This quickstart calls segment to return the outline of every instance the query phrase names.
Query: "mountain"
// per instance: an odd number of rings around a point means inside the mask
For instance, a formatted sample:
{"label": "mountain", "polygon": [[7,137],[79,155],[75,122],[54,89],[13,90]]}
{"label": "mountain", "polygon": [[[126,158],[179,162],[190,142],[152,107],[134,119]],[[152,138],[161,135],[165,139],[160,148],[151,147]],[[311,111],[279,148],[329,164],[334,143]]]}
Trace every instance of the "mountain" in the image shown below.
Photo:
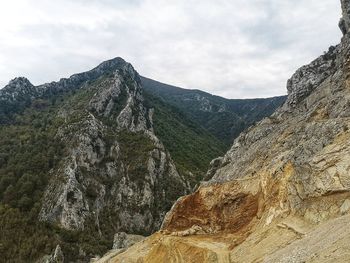
{"label": "mountain", "polygon": [[169,105],[172,105],[184,112],[189,118],[197,123],[205,129],[212,135],[224,143],[227,148],[231,145],[234,139],[244,130],[264,117],[269,116],[280,106],[284,103],[286,96],[277,97],[262,99],[227,99],[198,90],[189,90],[164,84],[141,76],[141,81],[145,91],[159,98]]}
{"label": "mountain", "polygon": [[224,154],[227,142],[193,116],[202,110],[188,110],[179,104],[169,103],[169,97],[151,93],[152,86],[144,84],[145,78],[141,77],[130,64],[119,57],[102,63],[92,70],[53,82],[37,86],[32,85],[25,77],[16,78],[0,91],[0,262],[61,262],[88,262],[91,258],[104,253],[112,247],[115,236],[120,237],[122,232],[139,236],[149,235],[159,229],[166,213],[180,196],[190,193],[204,177],[211,160]]}
{"label": "mountain", "polygon": [[[59,243],[66,258],[75,262],[99,253],[111,246],[115,229],[134,233],[149,234],[158,228],[166,212],[177,198],[190,190],[189,179],[178,173],[174,162],[162,143],[154,134],[153,125],[153,109],[145,107],[139,76],[132,66],[121,59],[117,58],[103,63],[89,72],[74,75],[70,78],[36,87],[23,78],[15,79],[0,92],[1,100],[6,101],[1,106],[2,112],[6,113],[6,118],[2,119],[0,150],[1,154],[0,187],[2,230],[0,240],[6,262],[16,262],[34,259],[41,254],[50,252]],[[21,224],[24,229],[18,229],[15,224]]]}
{"label": "mountain", "polygon": [[[269,117],[265,118],[239,135],[223,158],[216,159],[209,170],[210,180],[201,184],[195,192],[179,199],[166,216],[160,231],[125,251],[115,251],[108,262],[267,262],[350,262],[350,256],[350,155],[350,6],[349,1],[342,0],[343,17],[339,24],[344,35],[339,45],[329,48],[328,52],[298,70],[289,80],[287,85],[288,97],[284,105]],[[99,262],[105,262],[103,258]]]}

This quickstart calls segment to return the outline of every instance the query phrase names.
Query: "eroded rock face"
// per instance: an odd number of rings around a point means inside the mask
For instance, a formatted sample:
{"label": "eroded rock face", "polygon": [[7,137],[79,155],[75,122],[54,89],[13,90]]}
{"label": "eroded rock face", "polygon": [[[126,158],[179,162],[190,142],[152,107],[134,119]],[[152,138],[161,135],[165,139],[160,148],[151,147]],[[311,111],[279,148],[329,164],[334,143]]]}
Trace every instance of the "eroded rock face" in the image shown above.
{"label": "eroded rock face", "polygon": [[201,188],[193,194],[182,198],[175,204],[171,212],[166,216],[161,229],[173,233],[178,232],[177,235],[185,235],[185,231],[194,227],[196,232],[215,234],[213,233],[231,233],[236,232],[249,225],[252,220],[257,216],[259,208],[259,190],[254,182],[244,182],[252,186],[246,188],[245,191],[240,191],[242,186],[247,184],[237,182],[233,182],[222,187],[222,185],[212,185],[205,188]]}
{"label": "eroded rock face", "polygon": [[327,78],[335,72],[336,68],[336,60],[339,55],[340,47],[330,47],[328,52],[318,58],[308,65],[304,66],[297,71],[287,83],[288,97],[287,102],[285,106],[295,107],[297,104],[305,98],[317,87]]}
{"label": "eroded rock face", "polygon": [[[174,201],[181,195],[190,190],[185,178],[180,176],[169,154],[153,132],[152,110],[145,107],[138,75],[129,63],[125,63],[116,70],[112,70],[108,75],[98,79],[94,82],[83,86],[87,94],[92,94],[82,107],[70,109],[62,108],[60,113],[65,120],[65,124],[61,126],[56,136],[66,145],[66,156],[57,169],[51,171],[52,179],[45,194],[42,208],[40,214],[40,220],[56,223],[67,229],[84,230],[87,224],[93,223],[101,233],[103,224],[113,225],[114,229],[131,233],[149,234],[158,229],[166,212]],[[79,74],[76,78],[80,79]]]}
{"label": "eroded rock face", "polygon": [[344,30],[346,34],[338,46],[330,48],[326,54],[298,70],[287,83],[288,97],[286,104],[271,116],[263,120],[240,135],[234,142],[233,146],[222,159],[213,162],[208,176],[213,178],[208,182],[203,183],[197,191],[191,195],[180,198],[167,215],[160,233],[132,248],[116,257],[114,262],[135,262],[151,260],[152,262],[179,261],[193,262],[198,257],[204,262],[345,262],[350,260],[348,238],[349,231],[342,226],[349,223],[350,173],[350,45],[347,33],[349,22],[349,1],[342,1]]}
{"label": "eroded rock face", "polygon": [[10,81],[8,85],[3,88],[0,92],[0,96],[2,100],[8,99],[9,100],[15,100],[18,96],[23,95],[31,96],[31,93],[34,93],[35,89],[35,88],[30,82],[27,78],[22,77],[18,77]]}

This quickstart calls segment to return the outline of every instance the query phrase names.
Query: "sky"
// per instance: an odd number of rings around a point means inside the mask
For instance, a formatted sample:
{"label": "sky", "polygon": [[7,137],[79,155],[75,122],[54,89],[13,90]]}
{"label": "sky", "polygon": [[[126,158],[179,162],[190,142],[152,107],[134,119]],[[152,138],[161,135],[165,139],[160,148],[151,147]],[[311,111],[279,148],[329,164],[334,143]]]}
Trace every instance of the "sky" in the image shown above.
{"label": "sky", "polygon": [[89,70],[103,61],[116,57],[121,57],[132,64],[141,75],[169,84],[185,88],[197,89],[228,98],[245,98],[268,97],[286,94],[286,81],[300,66],[307,64],[340,41],[341,33],[337,26],[341,13],[339,0],[178,0],[2,0],[0,4],[0,87],[4,87],[11,79],[20,76],[26,77],[35,85],[58,80],[76,73]]}

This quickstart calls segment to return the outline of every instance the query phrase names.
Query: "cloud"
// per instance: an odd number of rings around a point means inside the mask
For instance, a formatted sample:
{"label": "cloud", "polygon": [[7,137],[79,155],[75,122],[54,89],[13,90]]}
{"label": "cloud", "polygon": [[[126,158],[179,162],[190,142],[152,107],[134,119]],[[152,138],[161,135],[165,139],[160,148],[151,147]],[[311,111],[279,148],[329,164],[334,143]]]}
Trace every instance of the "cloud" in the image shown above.
{"label": "cloud", "polygon": [[339,42],[340,32],[337,25],[340,14],[340,2],[332,0],[249,0],[179,0],[175,1],[155,0],[98,0],[57,1],[41,0],[12,0],[0,2],[0,86],[4,86],[9,80],[17,76],[26,76],[35,84],[41,84],[90,69],[104,60],[120,56],[133,64],[140,74],[166,83],[188,88],[197,88],[214,94],[232,98],[263,97],[286,94],[285,83],[295,70],[318,56],[331,45]]}

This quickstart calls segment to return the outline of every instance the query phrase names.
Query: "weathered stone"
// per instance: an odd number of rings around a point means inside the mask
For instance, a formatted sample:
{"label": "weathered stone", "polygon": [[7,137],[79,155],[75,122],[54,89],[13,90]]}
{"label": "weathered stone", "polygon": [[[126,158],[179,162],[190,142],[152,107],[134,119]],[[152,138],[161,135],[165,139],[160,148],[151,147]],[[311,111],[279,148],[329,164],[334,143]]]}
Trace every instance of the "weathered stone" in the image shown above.
{"label": "weathered stone", "polygon": [[[66,119],[75,114],[83,115],[77,122],[69,122],[61,127],[56,135],[58,139],[68,146],[65,158],[57,169],[51,170],[52,178],[45,194],[41,211],[39,216],[40,220],[56,223],[67,229],[84,229],[88,219],[95,223],[100,232],[100,219],[102,213],[108,214],[113,212],[113,222],[116,229],[130,233],[151,233],[159,228],[168,206],[180,195],[188,192],[190,188],[185,179],[180,176],[169,154],[153,132],[152,110],[145,107],[139,78],[137,73],[129,63],[119,64],[116,70],[112,64],[112,69],[107,76],[103,75],[96,82],[89,84],[84,84],[87,90],[93,89],[94,93],[87,103],[86,108],[77,112],[70,112],[63,108],[60,114]],[[121,146],[118,140],[120,134],[141,135],[152,147],[144,155],[144,170],[136,177],[128,171],[128,162],[123,155],[128,145]],[[102,74],[98,67],[95,73],[84,73],[74,76],[75,81],[81,81],[86,76]],[[173,184],[179,187],[170,195],[164,188]],[[109,69],[102,64],[100,68]],[[112,133],[114,140],[110,139]]]}

